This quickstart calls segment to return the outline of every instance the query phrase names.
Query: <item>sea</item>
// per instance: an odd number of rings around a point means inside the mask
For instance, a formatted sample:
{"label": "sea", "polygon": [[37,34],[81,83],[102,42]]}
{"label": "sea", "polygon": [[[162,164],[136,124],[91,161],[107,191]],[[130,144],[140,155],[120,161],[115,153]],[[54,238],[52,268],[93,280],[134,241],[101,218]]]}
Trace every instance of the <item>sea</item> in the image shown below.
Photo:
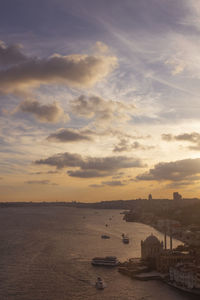
{"label": "sea", "polygon": [[[138,281],[121,274],[114,268],[96,267],[91,265],[91,259],[96,256],[116,255],[121,262],[134,257],[140,257],[141,241],[151,234],[155,235],[163,241],[163,234],[144,224],[124,221],[120,210],[100,210],[59,206],[29,206],[27,207],[9,207],[0,209],[0,300],[71,300],[76,299],[85,300],[89,299],[94,300],[180,300],[193,299],[191,295],[185,294],[159,281]],[[97,290],[94,283],[99,275],[104,281],[107,287],[103,290]],[[121,237],[122,233],[129,234],[130,244],[123,244]],[[110,239],[101,239],[102,234],[110,235]],[[177,246],[180,242],[174,239],[173,246]]]}

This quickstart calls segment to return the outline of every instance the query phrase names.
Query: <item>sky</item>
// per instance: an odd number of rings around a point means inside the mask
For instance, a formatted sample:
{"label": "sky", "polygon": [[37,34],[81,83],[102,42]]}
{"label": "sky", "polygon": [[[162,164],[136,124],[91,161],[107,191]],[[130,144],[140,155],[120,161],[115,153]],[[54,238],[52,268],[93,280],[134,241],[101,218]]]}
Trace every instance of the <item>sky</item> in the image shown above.
{"label": "sky", "polygon": [[154,198],[172,198],[173,191],[178,191],[185,197],[199,197],[200,179],[200,40],[200,0],[111,0],[107,1],[81,0],[0,0],[0,197],[0,201],[75,201],[94,202],[104,200],[147,198],[150,192]]}

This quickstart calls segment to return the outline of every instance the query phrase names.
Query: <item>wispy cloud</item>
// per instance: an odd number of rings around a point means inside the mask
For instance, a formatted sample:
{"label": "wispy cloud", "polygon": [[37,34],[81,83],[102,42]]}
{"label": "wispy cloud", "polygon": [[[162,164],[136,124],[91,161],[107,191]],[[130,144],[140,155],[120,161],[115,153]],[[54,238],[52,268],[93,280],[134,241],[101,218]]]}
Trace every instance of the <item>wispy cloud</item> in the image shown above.
{"label": "wispy cloud", "polygon": [[191,132],[193,133],[183,133],[178,135],[166,134],[162,134],[162,139],[169,142],[170,141],[179,141],[188,142],[193,144],[193,146],[189,146],[188,148],[192,150],[196,150],[199,151],[200,149],[200,134],[196,132]]}

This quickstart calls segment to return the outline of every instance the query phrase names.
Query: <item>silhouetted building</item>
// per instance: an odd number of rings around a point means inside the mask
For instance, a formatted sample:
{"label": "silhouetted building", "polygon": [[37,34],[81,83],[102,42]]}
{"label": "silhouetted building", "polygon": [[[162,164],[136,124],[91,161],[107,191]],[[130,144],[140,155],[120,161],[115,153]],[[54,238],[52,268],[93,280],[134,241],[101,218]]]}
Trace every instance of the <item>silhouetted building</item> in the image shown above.
{"label": "silhouetted building", "polygon": [[165,273],[169,272],[170,267],[172,267],[176,265],[178,263],[187,263],[192,261],[192,256],[188,253],[187,253],[176,251],[165,250],[162,254],[156,257],[156,268],[158,272]]}
{"label": "silhouetted building", "polygon": [[163,242],[160,242],[157,237],[152,234],[153,235],[148,236],[144,241],[141,241],[141,258],[145,260],[148,259],[156,258],[163,250]]}
{"label": "silhouetted building", "polygon": [[152,200],[152,195],[150,194],[149,193],[148,200]]}
{"label": "silhouetted building", "polygon": [[182,198],[181,194],[177,193],[179,192],[174,192],[173,195],[173,200],[177,201],[178,200],[182,200]]}

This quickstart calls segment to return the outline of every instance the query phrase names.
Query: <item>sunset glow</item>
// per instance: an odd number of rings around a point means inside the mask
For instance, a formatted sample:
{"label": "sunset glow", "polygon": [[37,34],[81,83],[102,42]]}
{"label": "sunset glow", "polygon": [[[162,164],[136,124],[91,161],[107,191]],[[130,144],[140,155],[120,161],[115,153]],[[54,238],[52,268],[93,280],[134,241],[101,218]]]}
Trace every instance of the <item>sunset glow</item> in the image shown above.
{"label": "sunset glow", "polygon": [[79,201],[92,202],[104,200],[146,198],[150,192],[155,198],[171,198],[173,191],[180,191],[183,197],[199,197],[200,179],[200,50],[200,2],[195,0],[135,0],[87,1],[56,0],[30,1],[20,0],[14,1],[6,0],[0,12],[0,146],[1,151],[0,176],[1,202],[8,201]]}

